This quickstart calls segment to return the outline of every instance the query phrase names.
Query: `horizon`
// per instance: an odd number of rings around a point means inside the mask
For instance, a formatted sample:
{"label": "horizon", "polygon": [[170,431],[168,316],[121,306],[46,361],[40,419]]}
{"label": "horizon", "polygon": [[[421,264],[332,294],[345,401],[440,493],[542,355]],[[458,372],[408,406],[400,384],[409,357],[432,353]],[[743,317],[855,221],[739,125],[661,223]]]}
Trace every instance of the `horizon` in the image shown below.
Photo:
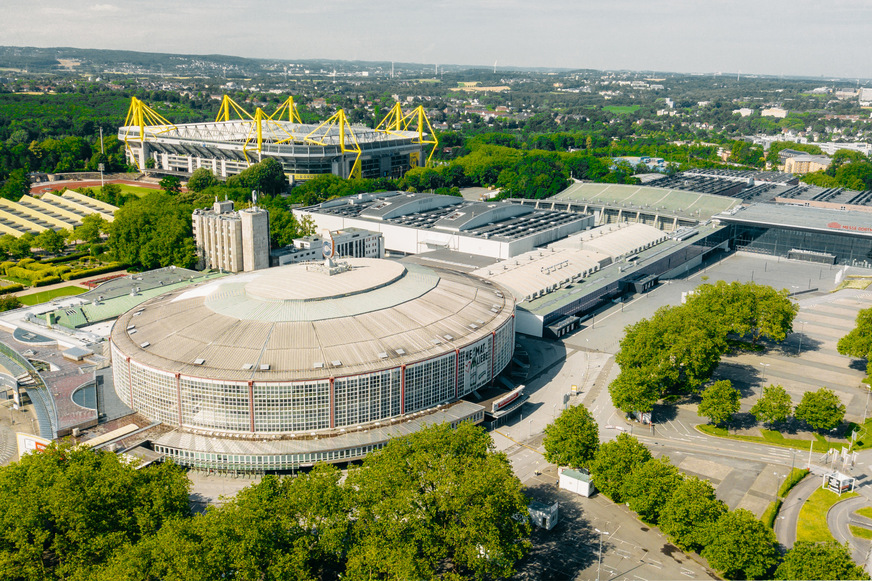
{"label": "horizon", "polygon": [[[869,79],[872,75],[862,58],[867,23],[872,19],[872,6],[859,0],[836,0],[824,10],[808,1],[773,0],[763,4],[739,0],[726,7],[705,3],[688,7],[675,0],[655,6],[629,0],[616,0],[608,4],[548,0],[534,9],[516,0],[437,1],[426,6],[390,6],[382,0],[364,6],[329,0],[317,6],[287,6],[270,0],[258,2],[253,9],[241,4],[217,6],[198,2],[178,3],[159,0],[147,6],[121,0],[110,3],[82,3],[76,8],[61,0],[41,0],[35,4],[11,5],[5,11],[11,26],[0,32],[0,46],[59,48],[86,37],[94,41],[90,49],[207,56],[216,55],[280,61],[319,60],[386,62],[477,68],[625,71],[699,75],[734,75],[837,79]],[[423,31],[419,40],[400,33],[410,28]],[[419,23],[433,22],[432,33]]]}

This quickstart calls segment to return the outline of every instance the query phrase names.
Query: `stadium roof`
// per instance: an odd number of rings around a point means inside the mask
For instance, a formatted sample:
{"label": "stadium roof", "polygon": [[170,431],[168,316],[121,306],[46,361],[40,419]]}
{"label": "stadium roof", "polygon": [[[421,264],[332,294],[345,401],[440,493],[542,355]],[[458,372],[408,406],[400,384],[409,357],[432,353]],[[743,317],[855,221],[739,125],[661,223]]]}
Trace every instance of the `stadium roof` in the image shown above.
{"label": "stadium roof", "polygon": [[718,215],[715,219],[728,223],[738,223],[755,226],[778,227],[816,231],[830,234],[839,233],[872,237],[872,220],[867,212],[848,212],[839,210],[781,204],[756,204],[736,211]]}
{"label": "stadium roof", "polygon": [[112,341],[126,354],[149,367],[192,376],[225,380],[288,381],[364,373],[424,360],[471,344],[499,328],[514,313],[514,301],[498,287],[475,277],[380,259],[348,259],[351,270],[334,269],[334,274],[312,263],[273,268],[222,278],[188,289],[172,291],[144,303],[118,319],[112,332]]}

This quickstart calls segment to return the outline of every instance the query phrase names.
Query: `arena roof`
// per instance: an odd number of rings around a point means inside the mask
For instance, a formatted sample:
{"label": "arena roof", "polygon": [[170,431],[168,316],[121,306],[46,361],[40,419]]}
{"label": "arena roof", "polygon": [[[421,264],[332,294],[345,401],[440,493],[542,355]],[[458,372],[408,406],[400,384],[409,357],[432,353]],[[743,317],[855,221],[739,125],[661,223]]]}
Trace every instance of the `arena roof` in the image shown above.
{"label": "arena roof", "polygon": [[764,227],[780,227],[816,231],[830,234],[839,233],[872,237],[872,221],[867,213],[781,204],[757,204],[717,216],[716,219],[728,223],[734,223]]}
{"label": "arena roof", "polygon": [[514,300],[498,286],[466,275],[377,259],[349,259],[350,270],[337,269],[333,276],[311,263],[267,269],[219,279],[191,288],[171,291],[143,304],[119,318],[112,331],[112,340],[122,352],[144,365],[168,372],[221,380],[289,381],[363,373],[428,359],[470,344],[498,329],[514,313]]}

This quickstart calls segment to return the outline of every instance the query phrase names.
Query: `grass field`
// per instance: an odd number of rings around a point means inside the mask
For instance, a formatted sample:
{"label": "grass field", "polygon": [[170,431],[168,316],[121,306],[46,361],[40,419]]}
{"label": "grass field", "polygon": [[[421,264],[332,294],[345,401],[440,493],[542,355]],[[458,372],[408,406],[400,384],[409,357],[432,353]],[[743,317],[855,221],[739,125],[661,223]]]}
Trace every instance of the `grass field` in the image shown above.
{"label": "grass field", "polygon": [[[771,430],[761,430],[763,436],[758,436],[729,434],[727,430],[706,424],[702,424],[697,426],[700,431],[710,435],[743,441],[746,441],[797,449],[802,450],[808,450],[810,440],[799,438],[786,438],[779,432]],[[821,453],[825,453],[830,449],[830,444],[822,435],[814,434],[814,438],[813,451]]]}
{"label": "grass field", "polygon": [[872,539],[872,530],[852,525],[849,525],[850,532],[853,536],[864,539]]}
{"label": "grass field", "polygon": [[820,488],[811,494],[801,509],[797,524],[797,541],[822,542],[835,541],[827,526],[827,514],[830,508],[839,501],[858,496],[857,492],[846,493],[841,496],[827,489]]}
{"label": "grass field", "polygon": [[72,296],[84,293],[87,290],[80,287],[71,285],[49,290],[47,290],[36,293],[20,296],[19,299],[22,303],[29,306],[43,303],[55,298],[60,297]]}
{"label": "grass field", "polygon": [[629,114],[634,112],[639,109],[638,105],[623,106],[611,105],[603,107],[603,109],[612,113],[619,114]]}
{"label": "grass field", "polygon": [[865,507],[854,512],[856,513],[856,514],[860,516],[872,519],[872,507]]}
{"label": "grass field", "polygon": [[142,197],[148,194],[160,191],[159,189],[148,188],[139,186],[134,186],[126,184],[114,184],[121,188],[122,192],[127,193],[133,194],[139,197]]}

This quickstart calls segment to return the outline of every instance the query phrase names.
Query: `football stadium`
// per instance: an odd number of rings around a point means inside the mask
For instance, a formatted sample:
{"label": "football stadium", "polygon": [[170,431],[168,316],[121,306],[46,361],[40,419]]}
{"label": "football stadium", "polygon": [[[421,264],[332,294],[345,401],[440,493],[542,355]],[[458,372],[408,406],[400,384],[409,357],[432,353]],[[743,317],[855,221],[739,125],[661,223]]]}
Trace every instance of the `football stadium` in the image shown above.
{"label": "football stadium", "polygon": [[124,127],[119,127],[118,138],[124,142],[128,161],[141,169],[152,167],[160,170],[190,173],[204,166],[220,177],[238,174],[252,164],[271,158],[279,161],[292,182],[306,180],[325,174],[333,174],[345,178],[352,177],[375,178],[382,177],[399,178],[410,168],[425,165],[424,145],[437,145],[436,137],[422,107],[404,114],[398,102],[376,129],[349,123],[342,109],[320,124],[303,124],[291,97],[270,116],[258,108],[253,115],[225,96],[215,121],[174,125],[134,96]]}
{"label": "football stadium", "polygon": [[391,437],[407,433],[431,422],[482,421],[484,407],[459,399],[487,385],[510,363],[514,348],[514,299],[497,284],[459,273],[377,259],[349,259],[345,262],[307,263],[256,271],[171,291],[140,304],[117,320],[111,334],[111,356],[116,392],[124,403],[153,421],[175,428],[153,441],[155,451],[171,456],[181,465],[228,470],[286,470],[320,461],[348,461],[380,447]]}

